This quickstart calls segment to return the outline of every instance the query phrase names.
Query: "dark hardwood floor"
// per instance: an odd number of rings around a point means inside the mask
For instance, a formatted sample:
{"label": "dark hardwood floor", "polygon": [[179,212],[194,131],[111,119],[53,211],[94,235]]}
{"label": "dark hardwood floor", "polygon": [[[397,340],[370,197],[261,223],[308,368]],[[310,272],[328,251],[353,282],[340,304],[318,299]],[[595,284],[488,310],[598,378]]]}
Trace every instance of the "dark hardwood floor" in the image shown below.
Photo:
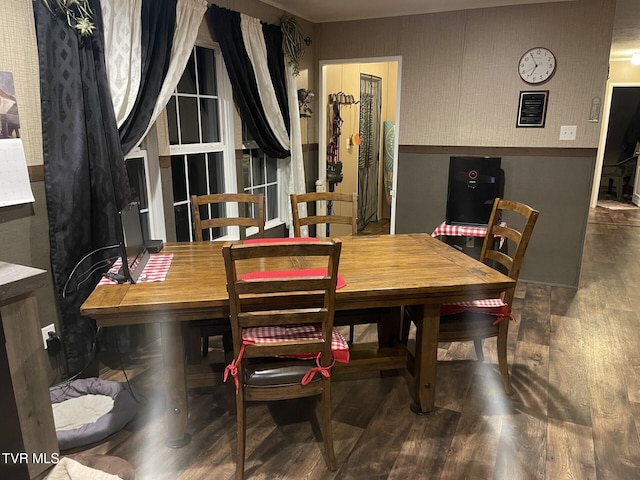
{"label": "dark hardwood floor", "polygon": [[[485,362],[476,362],[472,343],[440,344],[436,412],[418,417],[410,411],[407,384],[402,376],[381,377],[372,375],[333,377],[333,422],[338,471],[329,473],[324,464],[318,424],[312,420],[315,404],[312,400],[294,401],[249,407],[248,417],[246,477],[260,479],[489,479],[633,479],[640,478],[640,298],[636,290],[640,284],[640,209],[614,210],[598,208],[590,212],[580,286],[577,290],[523,282],[518,286],[514,310],[516,320],[510,324],[509,358],[515,395],[505,395],[496,366],[495,341],[485,341]],[[142,403],[136,420],[104,442],[84,450],[121,456],[135,467],[138,479],[232,479],[235,467],[235,419],[227,413],[227,387],[223,386],[191,391],[188,429],[193,439],[185,448],[173,450],[164,446],[162,383],[162,362],[156,343],[130,360],[125,370]],[[358,327],[355,340],[373,338],[373,328]],[[111,371],[103,377],[122,380],[122,371]],[[220,349],[212,343],[211,357]]]}

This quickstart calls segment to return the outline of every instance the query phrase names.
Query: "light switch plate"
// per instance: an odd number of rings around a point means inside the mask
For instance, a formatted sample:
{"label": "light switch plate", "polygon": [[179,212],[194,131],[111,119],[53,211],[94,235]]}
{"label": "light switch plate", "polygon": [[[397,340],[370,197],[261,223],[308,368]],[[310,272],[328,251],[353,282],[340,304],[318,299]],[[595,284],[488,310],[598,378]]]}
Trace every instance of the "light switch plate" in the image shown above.
{"label": "light switch plate", "polygon": [[561,126],[560,131],[560,135],[559,139],[562,140],[568,141],[575,140],[576,138],[576,133],[577,127],[575,126]]}

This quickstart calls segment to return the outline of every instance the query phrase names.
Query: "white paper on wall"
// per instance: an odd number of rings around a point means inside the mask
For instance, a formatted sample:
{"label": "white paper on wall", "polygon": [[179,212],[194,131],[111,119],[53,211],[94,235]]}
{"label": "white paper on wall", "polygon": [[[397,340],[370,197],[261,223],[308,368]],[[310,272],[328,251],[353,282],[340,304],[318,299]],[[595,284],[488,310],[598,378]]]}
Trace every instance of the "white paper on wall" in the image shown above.
{"label": "white paper on wall", "polygon": [[0,207],[35,202],[31,188],[23,145],[20,138],[0,139]]}

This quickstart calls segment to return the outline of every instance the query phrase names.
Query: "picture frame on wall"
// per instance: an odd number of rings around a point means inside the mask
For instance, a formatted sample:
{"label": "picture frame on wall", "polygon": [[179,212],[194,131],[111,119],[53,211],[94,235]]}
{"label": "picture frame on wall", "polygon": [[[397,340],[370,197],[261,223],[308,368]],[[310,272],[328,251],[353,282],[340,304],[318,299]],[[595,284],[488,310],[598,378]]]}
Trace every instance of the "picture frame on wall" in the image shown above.
{"label": "picture frame on wall", "polygon": [[548,101],[549,90],[543,90],[541,91],[520,91],[519,100],[518,113],[516,127],[521,128],[544,128]]}

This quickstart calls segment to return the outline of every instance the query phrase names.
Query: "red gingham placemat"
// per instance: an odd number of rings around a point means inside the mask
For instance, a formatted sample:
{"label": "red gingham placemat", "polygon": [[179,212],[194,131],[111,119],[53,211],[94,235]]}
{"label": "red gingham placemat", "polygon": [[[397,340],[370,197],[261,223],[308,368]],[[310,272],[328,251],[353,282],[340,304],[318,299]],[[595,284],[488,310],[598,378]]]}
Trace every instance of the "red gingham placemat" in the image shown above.
{"label": "red gingham placemat", "polygon": [[[326,276],[326,269],[295,269],[293,270],[280,270],[260,271],[247,273],[242,275],[241,280],[269,279],[267,278],[287,278],[311,276]],[[341,274],[338,274],[337,284],[336,288],[339,289],[347,285]]]}
{"label": "red gingham placemat", "polygon": [[[172,253],[168,253],[164,254],[151,254],[149,259],[144,269],[139,278],[138,282],[153,282],[164,281],[168,272],[172,261],[173,255]],[[108,272],[117,273],[122,263],[121,258],[118,258],[114,263]],[[117,282],[108,278],[104,277],[100,280],[99,285],[112,284],[116,284]]]}
{"label": "red gingham placemat", "polygon": [[[322,338],[321,325],[298,325],[296,326],[275,326],[243,328],[243,343],[248,344],[263,344],[283,342],[297,340],[317,340]],[[334,328],[332,334],[332,343],[331,347],[333,355],[335,361],[346,363],[349,361],[349,349],[347,341],[339,331]],[[296,354],[296,358],[316,358],[318,352],[309,352],[308,356]]]}

